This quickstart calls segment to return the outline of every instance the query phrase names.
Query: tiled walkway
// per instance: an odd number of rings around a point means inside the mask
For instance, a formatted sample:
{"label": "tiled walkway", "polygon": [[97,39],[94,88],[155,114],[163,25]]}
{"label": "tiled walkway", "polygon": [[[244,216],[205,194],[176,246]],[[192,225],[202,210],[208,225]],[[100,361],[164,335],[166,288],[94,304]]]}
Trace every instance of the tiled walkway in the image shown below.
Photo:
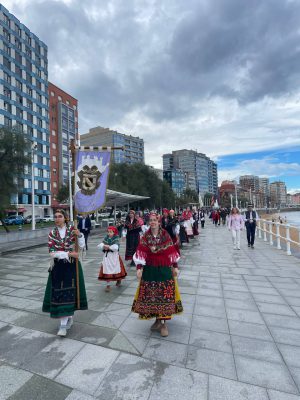
{"label": "tiled walkway", "polygon": [[2,256],[0,263],[0,399],[41,400],[86,400],[90,399],[135,400],[300,400],[300,267],[299,260],[273,248],[258,239],[254,250],[248,248],[243,233],[242,250],[233,250],[230,234],[224,227],[214,227],[209,222],[201,234],[182,250],[181,271],[179,281],[185,313],[169,322],[169,335],[166,339],[148,329],[152,322],[139,321],[130,311],[137,283],[133,268],[121,288],[114,287],[111,293],[104,293],[104,286],[96,280],[101,256],[95,246],[99,241],[96,236],[90,237],[89,250],[83,262],[90,310],[77,313],[74,324],[66,339],[56,337],[57,322],[41,312],[41,306],[49,263],[46,247]]}

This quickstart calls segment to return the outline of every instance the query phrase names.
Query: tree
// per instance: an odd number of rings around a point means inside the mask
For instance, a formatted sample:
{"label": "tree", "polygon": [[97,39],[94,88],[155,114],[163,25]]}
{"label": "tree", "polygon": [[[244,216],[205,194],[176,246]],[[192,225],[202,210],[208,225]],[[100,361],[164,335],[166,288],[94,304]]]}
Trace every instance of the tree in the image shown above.
{"label": "tree", "polygon": [[56,196],[56,200],[60,203],[67,203],[65,202],[69,201],[69,186],[67,185],[61,185]]}
{"label": "tree", "polygon": [[30,166],[31,164],[30,143],[23,134],[14,128],[1,127],[0,130],[0,205],[0,219],[7,232],[9,232],[4,222],[4,218],[6,214],[6,209],[11,207],[11,196],[16,194],[18,191],[18,182],[23,178],[25,166]]}

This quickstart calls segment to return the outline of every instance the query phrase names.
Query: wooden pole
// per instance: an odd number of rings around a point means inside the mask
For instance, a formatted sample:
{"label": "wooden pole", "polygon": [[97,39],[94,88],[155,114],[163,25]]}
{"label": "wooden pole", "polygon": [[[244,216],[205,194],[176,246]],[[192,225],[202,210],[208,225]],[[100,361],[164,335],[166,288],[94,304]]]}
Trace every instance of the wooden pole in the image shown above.
{"label": "wooden pole", "polygon": [[[72,187],[72,191],[74,197],[75,195],[75,178],[76,180],[75,173],[76,165],[75,160],[76,150],[75,145],[75,141],[73,138],[70,142],[70,149],[72,157],[72,168],[73,174]],[[76,279],[77,309],[80,309],[80,290],[79,275],[79,271],[78,258],[75,259],[76,269]],[[77,229],[77,220],[75,212],[75,203],[73,200],[73,213],[74,225],[74,229]],[[79,237],[75,236],[75,252],[78,252],[79,248],[78,243],[78,238]]]}

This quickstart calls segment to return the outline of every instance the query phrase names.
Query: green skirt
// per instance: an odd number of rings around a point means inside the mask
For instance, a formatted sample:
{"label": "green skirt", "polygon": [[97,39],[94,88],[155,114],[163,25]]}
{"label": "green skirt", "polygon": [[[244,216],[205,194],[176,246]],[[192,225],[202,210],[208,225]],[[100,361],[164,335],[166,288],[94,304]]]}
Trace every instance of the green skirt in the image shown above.
{"label": "green skirt", "polygon": [[143,274],[132,305],[132,312],[138,313],[140,319],[149,319],[153,318],[164,319],[170,319],[172,315],[182,313],[183,309],[178,286],[177,279],[172,276],[172,271],[171,267],[150,266],[146,265],[143,269]]}
{"label": "green skirt", "polygon": [[76,261],[69,262],[64,260],[55,260],[53,268],[49,273],[44,298],[42,310],[44,312],[50,313],[50,318],[59,318],[74,315],[75,310],[84,310],[88,309],[86,293],[83,273],[81,264],[78,260],[79,282],[80,304],[79,308],[77,305],[77,290],[76,267]]}

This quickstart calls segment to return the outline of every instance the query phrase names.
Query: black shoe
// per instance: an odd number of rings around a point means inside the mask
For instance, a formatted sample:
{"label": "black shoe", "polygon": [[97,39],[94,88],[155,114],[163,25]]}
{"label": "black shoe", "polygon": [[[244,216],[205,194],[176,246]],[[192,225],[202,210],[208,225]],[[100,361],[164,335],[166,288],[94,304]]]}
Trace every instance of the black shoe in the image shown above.
{"label": "black shoe", "polygon": [[250,247],[250,243],[248,243],[248,247]]}
{"label": "black shoe", "polygon": [[254,249],[254,245],[251,245],[251,248]]}

